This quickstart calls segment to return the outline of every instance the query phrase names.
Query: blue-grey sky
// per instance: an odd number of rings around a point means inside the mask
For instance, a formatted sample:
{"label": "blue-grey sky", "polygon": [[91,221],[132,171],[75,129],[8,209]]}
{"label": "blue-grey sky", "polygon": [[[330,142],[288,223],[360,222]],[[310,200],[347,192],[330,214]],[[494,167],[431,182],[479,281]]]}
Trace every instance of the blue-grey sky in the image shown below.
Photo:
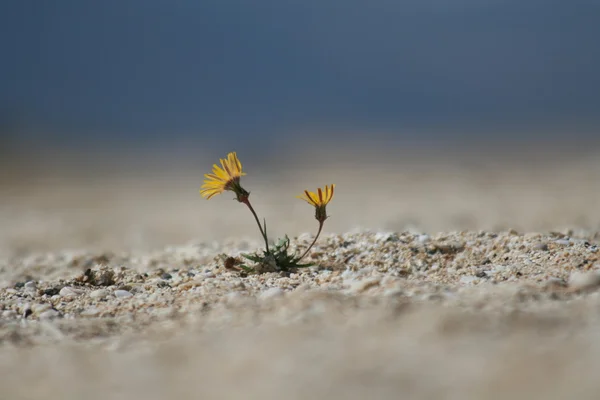
{"label": "blue-grey sky", "polygon": [[97,0],[4,0],[0,6],[0,42],[2,58],[0,65],[0,120],[7,126],[49,127],[79,135],[91,132],[127,132],[133,135],[187,134],[191,132],[236,135],[274,134],[305,128],[402,131],[405,127],[452,127],[467,123],[494,127],[524,124],[600,124],[600,1],[466,0],[301,0]]}

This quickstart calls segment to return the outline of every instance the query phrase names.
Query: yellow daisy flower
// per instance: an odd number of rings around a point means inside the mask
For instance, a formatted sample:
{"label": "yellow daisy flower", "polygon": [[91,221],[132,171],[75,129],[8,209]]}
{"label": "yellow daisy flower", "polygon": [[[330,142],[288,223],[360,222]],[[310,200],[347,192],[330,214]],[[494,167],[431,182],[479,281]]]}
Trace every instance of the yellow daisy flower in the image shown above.
{"label": "yellow daisy flower", "polygon": [[302,195],[297,197],[304,200],[309,204],[314,206],[316,211],[315,218],[321,223],[329,217],[326,214],[326,207],[329,202],[333,199],[334,193],[335,184],[328,186],[326,184],[324,191],[319,187],[316,193],[305,190]]}
{"label": "yellow daisy flower", "polygon": [[238,201],[242,202],[247,199],[249,193],[240,186],[240,177],[246,175],[242,170],[242,165],[237,157],[236,152],[230,152],[226,159],[220,159],[221,167],[216,164],[213,165],[213,172],[210,174],[205,174],[205,179],[200,191],[200,194],[208,200],[214,196],[228,190],[236,193]]}

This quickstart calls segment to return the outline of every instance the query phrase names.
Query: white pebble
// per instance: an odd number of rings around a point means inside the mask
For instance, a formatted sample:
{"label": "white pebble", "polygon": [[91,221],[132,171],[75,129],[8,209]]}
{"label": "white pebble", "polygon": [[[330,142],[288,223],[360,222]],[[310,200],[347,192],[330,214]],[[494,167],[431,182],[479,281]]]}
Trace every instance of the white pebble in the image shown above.
{"label": "white pebble", "polygon": [[423,243],[428,243],[430,240],[430,236],[426,234],[422,234],[417,237],[417,239],[420,243],[425,244]]}
{"label": "white pebble", "polygon": [[35,281],[29,281],[25,283],[24,286],[25,289],[36,289],[37,287]]}
{"label": "white pebble", "polygon": [[374,237],[376,241],[384,241],[393,240],[395,239],[395,235],[393,233],[385,232],[379,232],[375,233]]}
{"label": "white pebble", "polygon": [[50,309],[43,312],[39,315],[40,320],[46,320],[53,319],[59,316],[59,312],[53,309]]}
{"label": "white pebble", "polygon": [[284,291],[281,289],[277,287],[272,287],[261,293],[260,296],[261,299],[268,299],[278,297],[280,297],[284,295]]}
{"label": "white pebble", "polygon": [[97,299],[101,299],[105,298],[109,295],[109,291],[105,289],[98,289],[93,291],[89,293],[90,298]]}
{"label": "white pebble", "polygon": [[33,305],[32,310],[34,313],[39,315],[40,314],[52,308],[51,304],[45,303],[41,303],[43,304],[37,304]]}
{"label": "white pebble", "polygon": [[125,298],[132,297],[133,295],[132,293],[126,290],[115,290],[114,293],[115,297],[120,298]]}
{"label": "white pebble", "polygon": [[66,287],[68,286],[64,287],[60,290],[59,295],[62,297],[75,297],[82,293],[82,291],[77,289],[71,288],[73,287]]}
{"label": "white pebble", "polygon": [[94,307],[91,307],[87,309],[83,311],[82,311],[80,315],[86,317],[93,317],[98,315],[99,313],[100,315],[100,311],[98,308]]}
{"label": "white pebble", "polygon": [[575,291],[582,290],[594,289],[600,286],[600,271],[582,272],[577,271],[571,274],[569,278],[568,285],[570,289]]}

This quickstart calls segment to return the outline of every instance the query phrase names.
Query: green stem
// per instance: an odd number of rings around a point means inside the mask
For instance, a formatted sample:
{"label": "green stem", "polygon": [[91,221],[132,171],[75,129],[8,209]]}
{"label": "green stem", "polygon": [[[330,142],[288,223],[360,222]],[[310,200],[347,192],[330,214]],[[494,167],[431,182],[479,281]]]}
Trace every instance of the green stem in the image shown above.
{"label": "green stem", "polygon": [[266,253],[269,254],[270,252],[268,243],[268,239],[266,233],[263,229],[261,225],[258,217],[255,211],[247,198],[242,202],[245,203],[252,213],[257,223],[262,236],[265,242],[266,249]]}
{"label": "green stem", "polygon": [[298,260],[298,262],[303,259],[314,245],[319,237],[320,234],[322,230],[324,224],[323,221],[319,221],[319,226],[318,231],[315,237],[315,238],[311,244]]}

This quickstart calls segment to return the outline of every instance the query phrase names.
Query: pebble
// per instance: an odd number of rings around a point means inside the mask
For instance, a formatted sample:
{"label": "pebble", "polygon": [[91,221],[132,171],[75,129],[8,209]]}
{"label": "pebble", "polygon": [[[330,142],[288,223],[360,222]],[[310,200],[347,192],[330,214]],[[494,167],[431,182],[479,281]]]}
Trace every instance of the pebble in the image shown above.
{"label": "pebble", "polygon": [[556,244],[566,246],[568,246],[572,243],[568,240],[564,239],[559,239],[555,241]]}
{"label": "pebble", "polygon": [[578,271],[571,274],[569,278],[568,283],[569,290],[574,291],[592,290],[600,287],[600,271],[596,271],[582,272]]}
{"label": "pebble", "polygon": [[417,237],[418,242],[420,242],[422,244],[428,243],[431,239],[431,237],[430,236],[426,234],[422,234]]}
{"label": "pebble", "polygon": [[80,315],[86,317],[93,317],[99,315],[101,311],[97,308],[92,306],[92,307],[89,308],[81,312]]}
{"label": "pebble", "polygon": [[110,292],[106,289],[98,289],[93,291],[89,293],[90,298],[97,299],[103,299],[109,296]]}
{"label": "pebble", "polygon": [[40,320],[48,320],[53,319],[59,316],[61,314],[56,310],[52,309],[48,309],[40,314],[39,317]]}
{"label": "pebble", "polygon": [[82,292],[82,291],[78,289],[75,289],[71,287],[65,286],[60,290],[59,295],[62,297],[75,297],[83,293]]}
{"label": "pebble", "polygon": [[46,311],[47,310],[52,308],[52,305],[47,303],[43,303],[41,304],[37,304],[33,305],[32,310],[34,313],[38,315]]}
{"label": "pebble", "polygon": [[115,297],[120,298],[125,298],[132,297],[133,295],[132,293],[126,290],[115,290],[114,293]]}
{"label": "pebble", "polygon": [[277,287],[273,287],[266,290],[260,294],[260,298],[263,299],[269,299],[283,296],[285,292],[281,289]]}
{"label": "pebble", "polygon": [[36,282],[34,281],[29,281],[25,283],[24,286],[25,289],[36,289],[37,287]]}

